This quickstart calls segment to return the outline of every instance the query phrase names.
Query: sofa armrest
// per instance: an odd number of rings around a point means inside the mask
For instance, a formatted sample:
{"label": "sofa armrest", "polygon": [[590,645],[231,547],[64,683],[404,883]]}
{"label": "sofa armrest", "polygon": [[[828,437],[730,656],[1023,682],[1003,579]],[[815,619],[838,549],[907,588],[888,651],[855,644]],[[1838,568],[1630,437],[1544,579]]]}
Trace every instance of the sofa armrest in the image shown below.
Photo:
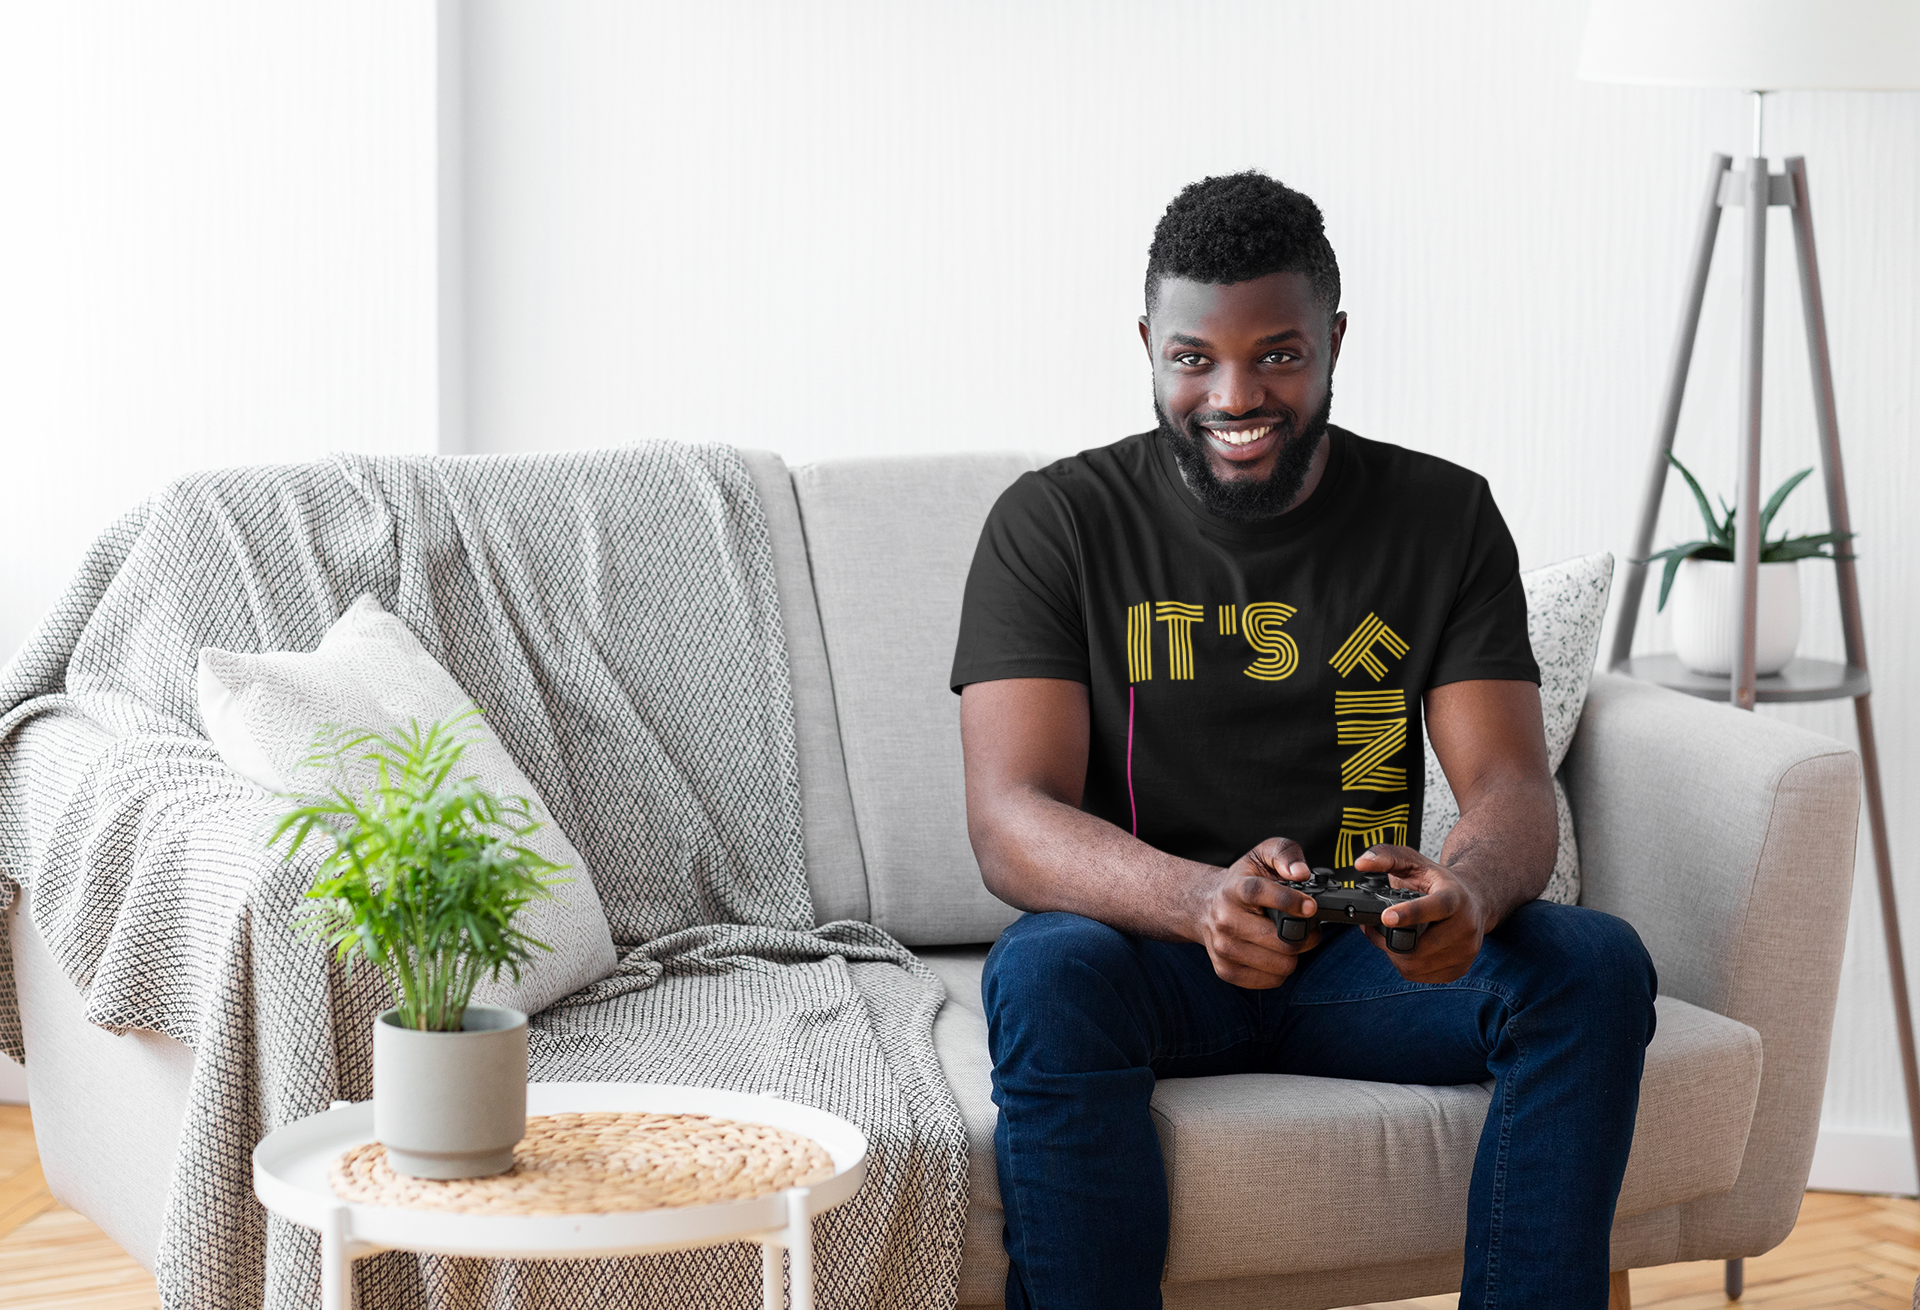
{"label": "sofa armrest", "polygon": [[[289,862],[265,840],[285,803],[233,773],[208,741],[109,731],[61,705],[26,721],[0,745],[0,872],[32,887],[31,925],[66,977],[85,994],[87,1021],[106,1029],[157,1031],[193,1046],[207,997],[215,995],[236,931],[262,919],[289,926],[311,906],[302,899],[323,853],[315,842]],[[16,1009],[10,973],[0,981],[0,1019]],[[310,945],[302,949],[323,968],[327,952]],[[201,785],[176,789],[170,784],[190,777]],[[49,877],[50,863],[64,871]]]}
{"label": "sofa armrest", "polygon": [[1762,1034],[1763,1078],[1741,1177],[1731,1194],[1687,1207],[1678,1259],[1725,1258],[1767,1250],[1790,1232],[1816,1139],[1850,901],[1860,797],[1857,755],[1839,742],[1763,717],[1603,673],[1595,677],[1565,768],[1580,850],[1584,904],[1620,916],[1637,928],[1658,969],[1661,992],[1745,1023]]}
{"label": "sofa armrest", "polygon": [[1597,675],[1564,769],[1581,853],[1583,903],[1633,922],[1659,969],[1662,992],[1761,1028],[1769,1017],[1801,1023],[1812,1009],[1829,1018],[1836,990],[1853,872],[1860,788],[1856,753],[1830,738],[1618,676]]}

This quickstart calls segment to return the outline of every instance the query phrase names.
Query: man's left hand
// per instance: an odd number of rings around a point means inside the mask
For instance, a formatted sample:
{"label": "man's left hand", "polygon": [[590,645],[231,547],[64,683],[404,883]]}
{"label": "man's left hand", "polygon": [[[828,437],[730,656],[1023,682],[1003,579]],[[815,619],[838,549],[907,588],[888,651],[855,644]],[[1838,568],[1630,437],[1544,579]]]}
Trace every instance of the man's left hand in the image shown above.
{"label": "man's left hand", "polygon": [[1382,922],[1388,926],[1430,925],[1411,954],[1390,951],[1380,930],[1368,924],[1363,930],[1372,942],[1387,955],[1401,975],[1410,981],[1432,984],[1452,982],[1465,974],[1477,956],[1484,934],[1494,926],[1492,911],[1474,889],[1451,870],[1406,846],[1378,845],[1361,854],[1354,867],[1361,874],[1387,873],[1393,887],[1423,893],[1420,898],[1383,911]]}

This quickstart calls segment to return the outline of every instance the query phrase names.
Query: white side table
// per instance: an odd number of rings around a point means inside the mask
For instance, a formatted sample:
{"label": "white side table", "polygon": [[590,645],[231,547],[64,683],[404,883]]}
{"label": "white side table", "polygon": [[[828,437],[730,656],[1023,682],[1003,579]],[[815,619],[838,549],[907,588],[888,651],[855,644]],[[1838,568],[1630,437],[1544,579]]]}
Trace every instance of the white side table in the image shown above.
{"label": "white side table", "polygon": [[865,1176],[867,1142],[859,1127],[830,1113],[770,1097],[686,1086],[618,1083],[535,1083],[528,1086],[528,1115],[593,1112],[691,1113],[769,1125],[807,1136],[828,1151],[835,1173],[823,1182],[757,1198],[678,1208],[622,1213],[513,1216],[464,1214],[371,1206],[340,1200],[327,1181],[329,1168],[342,1152],[374,1140],[372,1102],[345,1104],[287,1125],[266,1137],[252,1153],[255,1193],[270,1211],[322,1234],[322,1310],[351,1310],[351,1261],[390,1249],[458,1256],[525,1259],[598,1257],[677,1250],[747,1239],[763,1247],[763,1310],[782,1310],[781,1249],[791,1254],[792,1310],[812,1310],[811,1218],[851,1197]]}

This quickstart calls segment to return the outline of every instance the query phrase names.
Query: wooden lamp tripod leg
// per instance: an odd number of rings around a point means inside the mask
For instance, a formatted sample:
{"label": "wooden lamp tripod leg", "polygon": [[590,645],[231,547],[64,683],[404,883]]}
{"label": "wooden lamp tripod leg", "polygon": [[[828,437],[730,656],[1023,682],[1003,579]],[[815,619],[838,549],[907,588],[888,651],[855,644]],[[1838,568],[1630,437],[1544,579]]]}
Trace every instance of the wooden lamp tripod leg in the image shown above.
{"label": "wooden lamp tripod leg", "polygon": [[[1809,192],[1804,157],[1786,159],[1785,168],[1791,191],[1791,209],[1831,532],[1851,532],[1823,302],[1811,218]],[[1917,1061],[1877,750],[1869,693],[1853,698],[1878,891],[1917,1176],[1920,1180],[1920,1068]],[[1855,566],[1847,544],[1837,547],[1836,578],[1848,664],[1867,669],[1867,654]]]}
{"label": "wooden lamp tripod leg", "polygon": [[1648,470],[1642,509],[1621,592],[1621,600],[1607,668],[1618,669],[1630,658],[1632,643],[1643,597],[1647,567],[1644,562],[1651,551],[1657,518],[1669,469],[1667,457],[1675,438],[1720,221],[1720,190],[1731,159],[1718,153],[1711,159],[1695,242],[1688,288],[1672,353],[1655,446]]}
{"label": "wooden lamp tripod leg", "polygon": [[1731,703],[1738,709],[1751,711],[1756,703],[1756,656],[1758,577],[1761,541],[1757,526],[1762,498],[1760,487],[1761,469],[1766,249],[1770,180],[1766,158],[1751,157],[1743,178],[1746,237],[1742,285],[1742,390],[1740,408],[1742,448],[1736,500],[1735,563],[1737,577],[1734,667],[1731,676]]}
{"label": "wooden lamp tripod leg", "polygon": [[[1766,246],[1771,181],[1765,157],[1750,156],[1742,181],[1746,236],[1742,285],[1742,391],[1740,409],[1742,448],[1736,500],[1735,565],[1737,572],[1735,654],[1729,701],[1737,709],[1752,711],[1757,702],[1756,661],[1758,580],[1761,539],[1756,527],[1761,503],[1761,472]],[[1725,1262],[1724,1287],[1727,1298],[1738,1299],[1744,1288],[1744,1261],[1737,1259]]]}

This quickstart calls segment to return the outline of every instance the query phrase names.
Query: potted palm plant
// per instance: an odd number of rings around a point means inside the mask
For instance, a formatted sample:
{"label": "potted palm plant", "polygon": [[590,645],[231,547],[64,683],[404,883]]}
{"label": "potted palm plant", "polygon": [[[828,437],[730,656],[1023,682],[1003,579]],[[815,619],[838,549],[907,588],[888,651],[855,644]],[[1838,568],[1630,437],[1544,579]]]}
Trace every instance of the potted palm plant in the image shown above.
{"label": "potted palm plant", "polygon": [[[1671,591],[1675,607],[1673,626],[1676,654],[1684,666],[1700,675],[1725,676],[1732,672],[1736,647],[1734,628],[1739,586],[1736,568],[1736,511],[1721,500],[1723,515],[1717,518],[1696,478],[1670,451],[1667,457],[1690,487],[1705,524],[1706,538],[1677,544],[1647,558],[1665,561],[1657,608],[1664,611]],[[1825,533],[1767,539],[1767,532],[1786,499],[1813,470],[1803,468],[1780,485],[1761,509],[1757,529],[1761,540],[1755,652],[1756,674],[1775,674],[1793,657],[1801,625],[1797,562],[1806,558],[1840,559],[1833,551],[1852,534]]]}
{"label": "potted palm plant", "polygon": [[446,721],[379,731],[321,727],[306,765],[330,776],[325,793],[304,798],[279,821],[271,841],[288,840],[289,860],[316,834],[332,844],[306,895],[320,906],[297,926],[346,961],[364,959],[379,972],[394,1003],[374,1023],[375,1132],[396,1172],[424,1178],[466,1178],[505,1172],[526,1126],[527,1016],[519,1010],[470,1003],[476,984],[508,974],[517,983],[523,966],[548,947],[515,927],[515,915],[537,898],[548,896],[562,869],[522,844],[541,825],[526,797],[499,797],[457,771],[479,711],[471,709]]}

